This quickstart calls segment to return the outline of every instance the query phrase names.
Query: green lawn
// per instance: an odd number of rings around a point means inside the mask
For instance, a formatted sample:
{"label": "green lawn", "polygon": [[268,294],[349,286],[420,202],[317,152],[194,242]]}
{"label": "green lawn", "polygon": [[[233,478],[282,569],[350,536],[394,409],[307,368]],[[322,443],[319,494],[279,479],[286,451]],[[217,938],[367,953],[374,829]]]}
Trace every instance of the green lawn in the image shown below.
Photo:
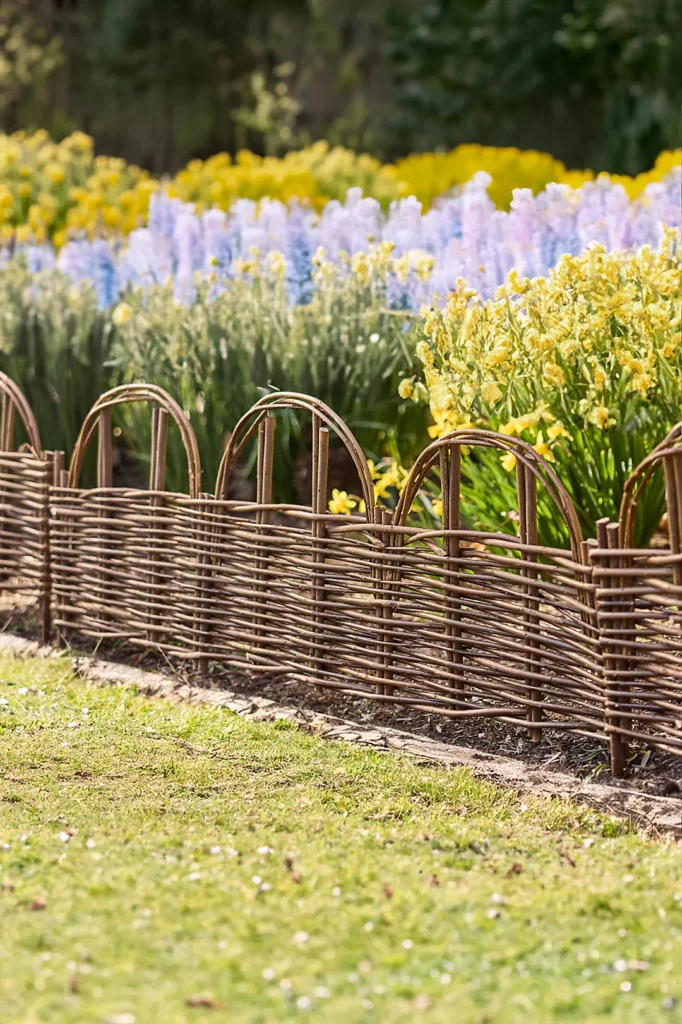
{"label": "green lawn", "polygon": [[527,801],[474,779],[468,771],[421,767],[406,759],[311,738],[287,724],[251,724],[225,711],[197,709],[140,698],[129,691],[96,689],[72,678],[68,659],[0,661],[0,1020],[25,1022],[157,1024],[191,1021],[411,1021],[476,1022],[601,1021],[648,1022],[682,1020],[682,915],[682,858],[675,843],[644,839],[611,821],[570,805]]}

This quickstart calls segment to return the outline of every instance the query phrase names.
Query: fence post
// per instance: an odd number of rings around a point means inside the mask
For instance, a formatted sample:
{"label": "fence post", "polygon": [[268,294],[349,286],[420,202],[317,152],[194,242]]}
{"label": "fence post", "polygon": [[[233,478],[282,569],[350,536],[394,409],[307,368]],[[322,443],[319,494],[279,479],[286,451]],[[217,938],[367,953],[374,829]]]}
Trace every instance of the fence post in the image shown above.
{"label": "fence post", "polygon": [[600,642],[603,646],[603,658],[605,687],[604,700],[605,722],[609,736],[611,768],[613,777],[622,777],[630,746],[620,731],[622,723],[619,714],[621,697],[621,686],[618,681],[619,669],[622,653],[617,642],[618,620],[615,616],[618,606],[618,594],[621,584],[616,570],[619,566],[619,556],[611,554],[619,545],[619,524],[610,523],[607,517],[596,522],[598,547],[591,552],[592,557],[600,562],[604,568],[615,571],[604,575],[597,604]]}
{"label": "fence post", "polygon": [[[539,570],[525,565],[520,572],[527,582],[522,585],[523,599],[523,626],[524,644],[528,650],[526,655],[525,662],[528,681],[527,695],[533,702],[527,712],[528,722],[535,723],[543,720],[542,701],[542,693],[539,682],[536,677],[539,673],[541,658],[536,632],[538,623],[539,599],[537,589],[533,582],[539,579]],[[537,508],[536,479],[523,462],[517,460],[516,466],[519,515],[519,534],[522,545],[537,546]],[[542,730],[531,726],[528,730],[529,737],[536,742],[541,739]],[[538,556],[533,552],[522,552],[523,562],[536,562]]]}
{"label": "fence post", "polygon": [[323,636],[326,596],[324,584],[324,562],[325,558],[324,543],[327,534],[325,521],[317,517],[327,513],[328,497],[329,430],[323,426],[320,417],[315,414],[313,418],[312,487],[312,511],[315,517],[312,521],[311,528],[313,543],[313,569],[311,593],[312,599],[312,613],[311,617],[312,633],[311,666],[318,679],[326,669],[324,658],[325,645]]}
{"label": "fence post", "polygon": [[463,658],[461,616],[461,596],[452,590],[459,585],[459,566],[461,555],[459,538],[451,535],[452,531],[458,531],[460,526],[461,451],[459,445],[448,448],[442,447],[439,451],[439,461],[441,481],[442,509],[442,522],[444,533],[444,554],[445,558],[444,575],[444,609],[446,620],[446,628],[448,667],[452,677],[451,688],[461,696],[464,690],[463,673]]}
{"label": "fence post", "polygon": [[[271,515],[270,510],[259,507],[256,514],[257,532],[254,583],[254,633],[256,642],[255,646],[267,655],[270,651],[268,643],[268,576],[269,548],[266,537]],[[256,501],[259,506],[272,504],[272,492],[275,419],[271,416],[267,416],[259,422],[258,431],[257,480],[257,490]]]}
{"label": "fence post", "polygon": [[150,500],[151,515],[150,520],[149,552],[150,570],[147,582],[148,592],[147,639],[153,642],[159,642],[161,634],[154,627],[160,617],[155,607],[159,589],[163,581],[163,577],[155,563],[162,547],[162,526],[156,522],[157,510],[162,510],[164,503],[163,493],[165,485],[169,416],[168,411],[156,406],[152,411],[151,440],[151,454],[149,487],[152,494]]}

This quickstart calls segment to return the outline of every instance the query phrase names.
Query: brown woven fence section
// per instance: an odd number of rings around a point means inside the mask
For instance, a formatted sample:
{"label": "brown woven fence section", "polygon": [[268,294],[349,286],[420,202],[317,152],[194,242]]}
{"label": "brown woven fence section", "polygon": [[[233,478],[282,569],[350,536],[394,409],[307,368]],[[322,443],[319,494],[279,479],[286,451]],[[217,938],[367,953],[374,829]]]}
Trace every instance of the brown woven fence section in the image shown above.
{"label": "brown woven fence section", "polygon": [[[680,426],[636,468],[626,485],[618,523],[598,522],[598,546],[590,551],[597,590],[601,638],[604,655],[605,729],[610,738],[612,765],[617,774],[622,773],[632,741],[682,756],[682,449],[680,445],[682,430]],[[636,549],[633,544],[637,510],[641,499],[656,470],[664,471],[668,526],[668,545],[663,548]]]}
{"label": "brown woven fence section", "polygon": [[[55,625],[64,639],[74,632],[98,639],[133,643],[174,654],[182,653],[182,637],[191,632],[195,603],[195,532],[198,524],[185,497],[164,492],[168,430],[171,419],[180,431],[188,461],[188,476],[191,498],[199,495],[201,472],[196,441],[183,411],[161,388],[144,384],[119,387],[105,394],[92,409],[83,426],[73,454],[68,476],[51,493],[51,544]],[[116,489],[112,484],[112,408],[132,402],[153,404],[149,490]],[[86,453],[97,434],[97,488],[81,489],[79,480]]]}
{"label": "brown woven fence section", "polygon": [[[53,474],[54,454],[43,452],[35,418],[23,394],[13,381],[0,372],[0,587],[5,607],[11,607],[20,596],[22,605],[35,604],[39,612],[43,637],[47,638],[50,631],[50,573],[48,488]],[[27,440],[17,452],[15,447],[18,422],[22,425]]]}
{"label": "brown woven fence section", "polygon": [[[314,686],[461,719],[495,718],[536,738],[561,730],[609,740],[614,773],[624,771],[633,742],[682,756],[682,425],[631,474],[618,523],[599,522],[592,540],[583,539],[572,502],[552,468],[525,442],[481,430],[460,430],[429,445],[417,460],[395,511],[375,504],[368,463],[347,425],[321,402],[303,395],[275,393],[261,400],[237,425],[226,448],[213,495],[203,492],[197,443],[183,411],[162,389],[146,384],[124,386],[102,396],[86,419],[66,473],[61,453],[43,453],[31,410],[12,382],[0,376],[0,592],[29,594],[39,602],[45,635],[52,625],[66,643],[77,636],[135,646],[185,660],[201,674],[215,664],[234,669],[293,677]],[[472,532],[460,514],[460,483],[464,459],[475,458],[480,447],[515,456],[518,503],[518,534]],[[311,493],[303,504],[276,504],[272,497],[276,419],[292,410],[312,418]],[[113,487],[111,410],[130,401],[151,405],[152,437],[148,488]],[[665,475],[669,530],[669,547],[636,549],[633,541],[638,502],[656,471]],[[328,463],[330,443],[342,443],[357,474],[364,514],[333,515],[328,512]],[[187,457],[188,486],[185,494],[164,491],[168,429],[179,430]],[[229,481],[249,442],[257,446],[257,491],[253,502],[229,500]],[[440,484],[443,510],[441,526],[429,530],[415,520],[412,504],[430,473]],[[565,550],[538,543],[537,510],[540,497],[558,508],[569,540]],[[87,450],[97,438],[97,486],[84,488],[79,481]],[[17,414],[30,443],[12,451]]]}

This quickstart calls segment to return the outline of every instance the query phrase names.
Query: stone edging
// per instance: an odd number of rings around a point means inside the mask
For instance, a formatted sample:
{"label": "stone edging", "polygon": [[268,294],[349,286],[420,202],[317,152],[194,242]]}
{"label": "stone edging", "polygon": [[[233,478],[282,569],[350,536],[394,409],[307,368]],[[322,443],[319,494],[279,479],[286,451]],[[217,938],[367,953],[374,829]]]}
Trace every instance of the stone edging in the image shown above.
{"label": "stone edging", "polygon": [[[254,696],[245,697],[234,691],[193,686],[175,677],[89,656],[73,656],[72,661],[74,672],[93,684],[135,687],[143,695],[199,705],[221,707],[254,721],[290,721],[322,738],[358,743],[381,750],[402,752],[424,761],[450,766],[466,766],[476,776],[525,795],[568,799],[585,804],[600,812],[629,820],[645,830],[682,836],[682,800],[586,781],[572,774],[547,771],[519,760],[442,742],[423,736],[387,727],[364,728],[353,722]],[[64,651],[10,634],[0,634],[0,654],[22,657],[45,657],[64,656]]]}

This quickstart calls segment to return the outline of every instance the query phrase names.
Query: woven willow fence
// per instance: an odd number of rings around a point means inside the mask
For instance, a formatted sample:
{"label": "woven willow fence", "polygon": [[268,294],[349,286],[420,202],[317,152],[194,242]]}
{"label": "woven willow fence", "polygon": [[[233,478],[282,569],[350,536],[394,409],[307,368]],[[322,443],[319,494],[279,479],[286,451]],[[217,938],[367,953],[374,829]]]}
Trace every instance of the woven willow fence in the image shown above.
{"label": "woven willow fence", "polygon": [[[613,773],[622,774],[633,742],[682,755],[682,426],[678,428],[631,474],[618,523],[598,522],[594,540],[583,539],[574,506],[556,474],[526,442],[480,430],[458,431],[431,444],[418,458],[395,511],[375,505],[368,463],[346,424],[321,402],[303,395],[275,393],[259,401],[238,423],[225,450],[214,495],[202,492],[198,446],[184,412],[162,389],[146,383],[117,388],[101,397],[85,420],[67,473],[62,453],[43,452],[35,420],[20,390],[0,375],[0,591],[33,595],[40,609],[44,634],[68,642],[77,636],[122,642],[190,661],[203,674],[212,662],[236,670],[285,676],[352,695],[460,719],[495,718],[537,737],[560,730],[608,740]],[[460,522],[460,462],[482,447],[515,454],[518,486],[518,536],[468,531]],[[274,437],[278,412],[295,409],[312,416],[312,491],[309,505],[275,504],[272,500]],[[112,409],[131,401],[151,404],[152,434],[149,488],[113,487]],[[670,539],[668,548],[636,549],[632,541],[638,499],[659,465],[665,474]],[[366,506],[365,515],[334,515],[327,512],[330,433],[348,450]],[[429,472],[440,480],[443,503],[442,528],[428,530],[410,523],[412,503]],[[559,509],[570,542],[564,550],[538,544],[537,487]],[[257,444],[257,494],[252,502],[228,500],[230,478],[251,439]],[[175,423],[187,457],[188,493],[167,493],[164,488],[168,431]],[[87,451],[97,439],[97,487],[85,488],[79,482]],[[17,415],[29,442],[13,451]]]}

